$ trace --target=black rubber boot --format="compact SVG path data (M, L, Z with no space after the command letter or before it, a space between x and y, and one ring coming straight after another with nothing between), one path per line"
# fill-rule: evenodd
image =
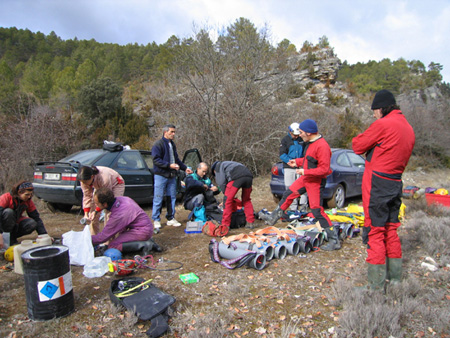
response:
M269 226L272 226L277 223L277 222L282 216L284 211L279 207L281 206L277 206L277 208L269 215L265 221Z
M402 258L387 258L386 263L386 271L387 269L386 279L389 280L390 284L393 285L401 283L402 273Z
M341 247L340 240L337 233L337 228L333 226L324 229L327 235L328 243L320 247L321 250L328 251L339 250Z
M125 253L135 253L140 252L141 256L145 256L149 255L152 250L153 250L157 252L161 252L162 250L160 246L155 242L154 243L153 239L150 239L146 241L135 241L122 243L122 252Z

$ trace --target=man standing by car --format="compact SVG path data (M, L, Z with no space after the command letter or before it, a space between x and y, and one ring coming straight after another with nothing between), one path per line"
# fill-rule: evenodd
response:
M298 177L296 164L290 162L290 160L303 157L303 145L304 143L301 138L299 138L300 133L299 124L295 122L288 127L288 134L284 136L281 140L279 151L281 161L283 162L284 178L285 187L288 188L295 182ZM296 211L298 208L299 200L295 199L290 206L290 210ZM307 197L304 193L300 198L300 206L306 206L307 202Z
M205 162L201 162L198 166L196 172L192 174L187 176L184 181L186 186L185 196L185 200L184 205L186 210L194 210L195 207L204 205L205 206L217 203L214 195L221 193L218 188L212 184L210 179L207 175L208 171L208 166Z
M402 186L402 175L411 155L415 142L415 135L413 129L400 110L392 93L387 90L382 90L376 93L371 108L376 121L371 124L367 130L353 139L353 149L356 154L366 154L366 160L362 186L362 193L365 222L363 230L363 243L367 245L368 280L370 288L383 290L387 278L392 284L401 282L402 266L402 255L401 244L397 232L400 222L398 217L401 204Z
M170 197L171 204L171 208L167 208L167 212L166 217L168 226L180 226L181 224L174 218L175 212L177 173L180 169L186 172L186 174L191 174L193 171L187 168L185 164L179 159L174 140L176 129L175 125L170 124L163 126L163 137L156 142L152 148L152 153L154 165L154 192L152 212L152 217L155 230L155 234L159 232L161 225L160 220L161 208L165 194Z
M302 168L296 171L300 176L284 193L278 207L274 210L266 221L269 225L273 226L282 215L285 210L289 207L293 200L306 192L308 196L311 212L320 225L327 233L328 241L326 245L321 246L321 249L328 251L341 249L341 246L336 227L334 228L329 218L326 214L321 204L322 197L321 193L326 183L326 177L332 172L330 168L331 150L328 144L321 134L318 133L318 128L316 122L310 119L306 119L299 126L300 132L300 136L305 143L304 157L290 160L290 163Z

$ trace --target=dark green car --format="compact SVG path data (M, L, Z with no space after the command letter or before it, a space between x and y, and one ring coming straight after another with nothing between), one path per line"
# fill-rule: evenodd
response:
M38 162L34 169L34 178L33 183L35 195L47 203L50 210L70 211L73 205L82 206L82 192L79 182L76 178L79 169L83 166L103 166L115 169L125 180L125 196L129 196L139 204L148 204L152 202L153 196L153 159L151 155L151 151L124 149L117 151L111 151L103 149L90 149L75 153L55 162ZM201 161L201 157L197 149L190 149L184 154L183 161L189 167L196 168ZM180 197L184 191L180 181L184 178L185 172L179 171L177 188Z

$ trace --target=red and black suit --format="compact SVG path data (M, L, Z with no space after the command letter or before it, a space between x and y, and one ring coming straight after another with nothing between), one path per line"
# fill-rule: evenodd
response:
M298 178L285 192L280 202L280 207L284 212L289 207L293 200L306 192L308 195L309 205L314 216L319 222L322 228L327 228L332 225L321 204L322 198L322 192L326 182L326 178L332 171L330 168L331 150L325 139L320 135L318 138L305 144L305 148L304 157L295 159L298 167L303 167L305 174Z
M353 139L353 149L356 154L366 154L365 170L362 185L362 192L365 221L363 235L363 242L368 245L368 256L366 261L370 264L385 264L386 258L402 258L401 242L396 231L400 224L398 216L401 204L402 186L402 175L411 155L415 142L415 135L413 129L400 110L393 110L388 114L372 123L367 130Z

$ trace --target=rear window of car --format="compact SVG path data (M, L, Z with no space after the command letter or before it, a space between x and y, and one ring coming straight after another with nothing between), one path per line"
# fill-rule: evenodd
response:
M104 151L100 149L95 149L91 150L87 150L76 153L68 156L58 161L61 162L71 162L69 161L79 162L86 165L92 165L97 158L102 155L105 151Z

